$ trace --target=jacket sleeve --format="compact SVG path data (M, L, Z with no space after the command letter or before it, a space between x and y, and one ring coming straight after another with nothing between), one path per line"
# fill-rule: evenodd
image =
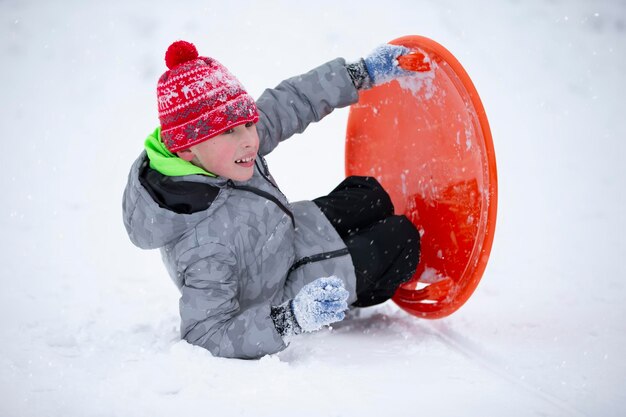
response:
M180 308L181 322L181 337L192 344L204 347L215 356L248 359L257 358L283 350L286 346L270 317L271 307L269 303L258 304L242 310L238 301L238 277L237 264L234 254L224 245L214 243L202 246L203 256L188 266L184 272L184 281L181 290Z
M337 108L344 107L358 101L358 93L348 73L344 59L338 58L312 70L305 74L288 79L280 83L275 89L266 89L257 101L257 106L260 118L257 125L260 141L260 155L267 155L282 141L297 133L302 133L311 122L317 122Z

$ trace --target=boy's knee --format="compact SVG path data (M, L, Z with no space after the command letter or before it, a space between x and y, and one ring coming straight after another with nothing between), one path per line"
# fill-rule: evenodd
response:
M407 260L416 266L419 261L421 238L419 231L413 223L404 215L396 215L388 218L385 222L389 222L393 233L398 238L398 244L404 247L408 257Z
M420 235L419 231L415 225L404 215L400 215L398 216L393 216L398 218L399 227L400 227L404 230L406 234L411 236L415 240L419 243L420 239Z

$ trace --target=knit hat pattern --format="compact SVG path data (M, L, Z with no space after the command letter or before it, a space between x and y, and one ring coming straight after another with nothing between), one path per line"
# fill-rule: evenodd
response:
M161 139L170 152L181 151L218 135L229 129L248 122L258 123L259 116L254 99L247 93L239 81L222 65L216 60L206 57L199 57L194 45L184 41L176 41L169 47L165 57L166 63L169 69L160 78L157 85L158 108L161 127Z

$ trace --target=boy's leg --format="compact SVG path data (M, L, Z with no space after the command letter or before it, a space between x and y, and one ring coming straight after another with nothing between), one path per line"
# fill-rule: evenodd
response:
M346 179L327 195L313 200L332 224L342 238L368 227L376 222L392 215L394 210L390 197L376 179L372 177L351 176Z
M420 236L418 231L412 223L404 216L391 216L374 224L369 228L348 237L345 241L352 258L356 274L356 289L357 301L351 305L358 307L365 307L381 303L391 298L400 284L410 279L415 272L419 261L420 247Z

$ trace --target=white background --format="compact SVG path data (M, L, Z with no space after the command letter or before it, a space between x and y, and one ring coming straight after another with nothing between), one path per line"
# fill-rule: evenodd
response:
M0 416L150 416L195 415L464 416L621 416L626 414L625 191L626 2L622 1L469 1L301 2L29 1L0 0L1 145L0 272ZM144 137L157 126L155 82L165 69L163 55L169 43L181 38L195 43L201 54L217 58L235 74L254 96L283 80L339 56L353 61L385 42L410 33L434 38L457 56L475 82L490 120L499 167L499 208L496 235L489 265L476 293L462 309L444 320L426 321L410 316L389 303L366 310L330 330L295 338L285 352L256 361L225 360L178 340L178 293L161 264L158 252L143 252L130 244L121 220L121 196L130 164L141 150ZM340 110L280 147L268 158L275 177L292 201L328 193L342 178L347 108Z

